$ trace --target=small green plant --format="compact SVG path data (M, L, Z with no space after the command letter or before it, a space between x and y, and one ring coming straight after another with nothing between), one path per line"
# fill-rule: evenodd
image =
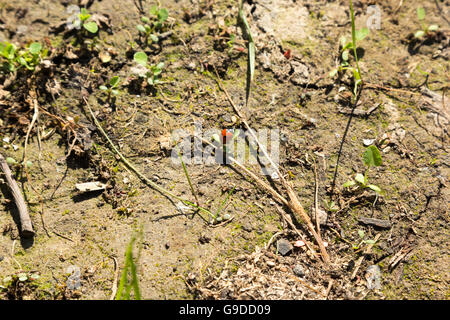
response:
M164 27L164 24L168 18L168 10L164 8L160 9L159 10L157 6L153 6L150 10L150 18L145 16L141 17L141 22L144 24L138 24L136 27L143 38L145 44L158 43L159 39L157 33L162 31Z
M339 210L334 201L329 201L323 200L325 208L328 212L335 212Z
M433 32L437 31L440 27L438 25L434 24L428 26L422 21L424 20L426 16L426 12L424 8L423 7L419 7L418 9L417 7L417 15L418 19L420 22L421 26L421 30L417 30L414 35L415 38L422 38L424 35L431 36Z
M16 68L16 49L14 45L10 43L6 42L1 42L0 45L0 55L2 63L2 69L5 71L10 72L14 72Z
M85 8L82 8L79 15L78 14L79 20L74 21L74 27L78 29L78 28L82 27L82 28L90 33L95 34L98 32L98 26L96 22L94 21L88 21L91 16Z
M134 293L134 300L141 300L141 295L139 287L139 280L137 274L137 266L135 260L133 256L133 247L136 240L136 236L133 236L128 245L125 255L125 265L122 271L121 277L119 282L118 289L115 300L131 300L131 289ZM128 278L131 274L131 280Z
M340 38L340 43L341 53L340 60L341 58L341 63L338 68L332 70L329 74L330 77L333 77L337 74L349 70L353 73L354 83L354 88L353 92L355 97L357 95L358 87L362 82L361 76L361 72L359 66L359 59L357 53L357 41L362 41L369 33L369 29L365 27L356 31L355 22L352 1L350 0L351 23L352 29L352 37L351 41L347 41L346 37L344 36ZM356 68L352 67L349 62L349 57L350 51L353 51L353 55L356 63Z
M43 58L47 55L48 51L47 49L43 49L41 44L37 42L31 43L27 49L17 50L15 46L11 43L4 41L6 42L0 42L0 58L2 66L2 70L8 72L15 72L18 68L23 67L31 71L34 71L36 67L40 64Z
M162 62L155 65L148 65L148 55L143 52L138 52L134 54L134 61L140 66L144 69L137 69L136 74L140 77L146 79L147 83L151 86L155 86L160 83L160 76L164 67L164 63Z
M38 286L38 281L40 277L38 274L34 273L19 272L9 276L7 276L0 280L0 293L4 293L10 296L14 299L22 299L23 295L35 290Z
M109 84L110 85L102 85L98 88L101 90L107 93L108 97L108 101L109 103L114 102L113 99L115 100L115 97L119 95L120 92L118 88L119 86L120 80L121 80L119 76L114 76L110 79Z
M370 167L377 166L381 166L382 162L381 154L376 146L370 145L366 150L363 155L363 160L367 168L364 175L360 173L356 174L354 180L350 180L344 183L343 187L347 188L356 185L362 189L368 188L374 191L378 194L381 192L381 189L377 186L373 184L369 184L368 179L368 174Z
M363 243L365 244L372 245L376 243L376 241L372 239L365 239L365 232L362 230L358 230L358 235L360 240L358 244L354 244L353 247L354 250L358 250Z

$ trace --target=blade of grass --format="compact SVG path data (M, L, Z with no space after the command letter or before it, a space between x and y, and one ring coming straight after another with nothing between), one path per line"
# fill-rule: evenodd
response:
M355 81L360 81L362 84L361 74L359 64L359 60L357 55L356 38L356 31L354 13L352 0L349 0L350 2L351 23L352 31L352 45L356 63L357 68L358 72L358 79L355 79ZM358 84L354 85L357 86L357 85Z
M218 217L218 216L222 210L225 204L228 200L231 195L235 189L235 185L233 188L228 194L224 200L223 200L216 213L216 217Z
M140 300L141 297L139 288L136 267L134 261L132 252L134 243L137 237L133 236L127 247L125 261L125 265L122 273L116 298L116 300L129 300L130 298L132 287L134 290L136 300ZM129 270L131 271L132 279L131 283L128 283L128 274Z
M182 158L182 156L179 150L178 149L178 153L184 172L186 177L192 193L196 201L196 204L199 205L199 201L196 193L190 179L186 166Z
M255 71L255 53L256 49L249 25L246 18L243 8L243 1L241 0L239 2L239 16L240 24L244 34L248 39L248 53L247 72L246 95L246 105L248 104L248 100L250 95L251 88L251 84L253 80Z

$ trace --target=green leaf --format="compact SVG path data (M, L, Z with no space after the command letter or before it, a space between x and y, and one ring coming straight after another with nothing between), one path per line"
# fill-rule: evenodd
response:
M425 18L426 14L425 9L423 7L419 7L418 9L417 7L417 16L419 20L423 20Z
M152 42L157 43L159 42L159 40L158 36L154 35L156 34L152 34L151 33L150 38L152 41Z
M439 28L439 26L435 24L433 24L429 26L428 29L430 31L437 31Z
M81 21L85 21L92 15L88 14L88 13L86 9L85 8L81 8L81 10L79 16L79 17Z
M367 244L372 244L372 245L376 243L376 241L372 240L365 240L364 242Z
M151 7L149 12L150 12L151 15L156 16L158 15L158 7L155 5Z
M165 22L163 21L167 20L168 16L168 10L164 8L162 9L160 9L158 13L158 18L160 22Z
M371 166L379 166L382 164L382 160L381 155L377 147L373 145L372 145L368 147L367 148L363 155L363 159L366 166L370 167Z
M115 76L111 78L110 81L110 85L113 89L114 88L118 85L120 81L120 77L119 76Z
M143 33L146 33L146 31L145 27L139 24L139 25L136 26L137 30Z
M22 282L26 281L28 278L26 274L27 273L20 273L16 276L18 276L18 280Z
M161 70L164 68L164 62L159 62L161 63L158 63L156 67Z
M422 30L418 30L414 35L415 38L420 38L426 33Z
M102 85L98 87L100 88L98 89L105 91L109 90L108 89L106 86Z
M344 50L342 53L342 60L347 61L348 61L349 57L349 52L348 50Z
M83 27L89 32L95 34L93 33L97 33L98 29L98 26L96 22L90 21L92 22L88 22L84 24L83 23Z
M369 33L369 29L365 27L361 29L356 31L355 34L356 40L359 41L363 40Z
M139 64L143 66L145 66L147 65L148 57L144 52L138 52L134 54L134 61L135 61Z
M8 158L7 156L6 161L8 165L12 165L18 162L13 158L9 157Z
M361 184L364 185L366 185L366 183L364 175L363 175L359 173L355 176L355 180Z
M3 53L4 57L10 60L14 58L16 51L15 47L11 44L8 44L5 48Z
M120 92L120 91L116 89L113 89L111 90L112 94L117 96Z
M355 181L351 180L350 180L345 183L343 185L344 188L350 187L354 185L355 185Z
M35 55L39 54L42 49L42 45L40 43L36 42L35 42L31 44L29 48L29 52L34 55Z
M369 188L378 193L381 193L382 190L377 186L372 184L369 184L368 187Z
M365 235L365 232L362 230L358 230L358 234L361 239L363 239Z
M329 77L333 77L337 74L338 70L339 69L335 69L331 71L330 70Z
M146 24L150 23L150 19L147 17L143 16L142 18L141 16L141 21Z

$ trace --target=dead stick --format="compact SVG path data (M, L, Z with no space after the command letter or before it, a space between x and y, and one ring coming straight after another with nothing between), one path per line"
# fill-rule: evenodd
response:
M245 118L234 103L225 87L224 87L216 69L214 65L213 65L217 78L215 79L219 87L225 94L233 109L254 139L258 146L262 151L264 155L269 161L272 166L276 171L281 181L281 183L288 193L288 197L290 201L288 205L291 210L296 213L307 226L319 246L323 261L327 264L330 262L329 256L321 239L320 235L318 235L313 225L311 220L304 210L295 192L292 187L286 180L272 160L267 153L266 149L259 142L254 132L250 127Z
M21 233L24 237L28 238L33 237L35 233L33 229L32 224L30 217L28 213L27 205L26 205L22 194L17 183L13 177L10 169L4 157L0 153L0 169L4 172L7 182L15 201L16 205L18 209L21 227Z

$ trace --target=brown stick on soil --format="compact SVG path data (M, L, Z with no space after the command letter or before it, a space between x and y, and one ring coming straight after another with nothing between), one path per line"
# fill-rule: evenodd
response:
M244 116L236 106L222 82L214 65L213 66L215 71L216 77L214 80L216 81L219 87L224 93L231 105L233 109L247 129L265 156L269 161L273 168L275 169L283 187L285 188L288 195L289 201L287 205L293 212L297 214L300 219L305 223L308 229L315 239L319 247L322 258L325 264L329 264L330 260L329 256L322 241L320 235L316 231L309 216L308 216L300 202L293 188L286 180L272 160L267 153L264 147L260 145L259 141L256 136L254 132L250 127Z
M33 237L35 233L33 229L31 220L29 215L28 210L21 192L15 180L12 175L11 171L4 157L0 153L0 169L4 172L7 182L15 201L17 208L18 208L21 227L21 233L24 237L28 238Z

